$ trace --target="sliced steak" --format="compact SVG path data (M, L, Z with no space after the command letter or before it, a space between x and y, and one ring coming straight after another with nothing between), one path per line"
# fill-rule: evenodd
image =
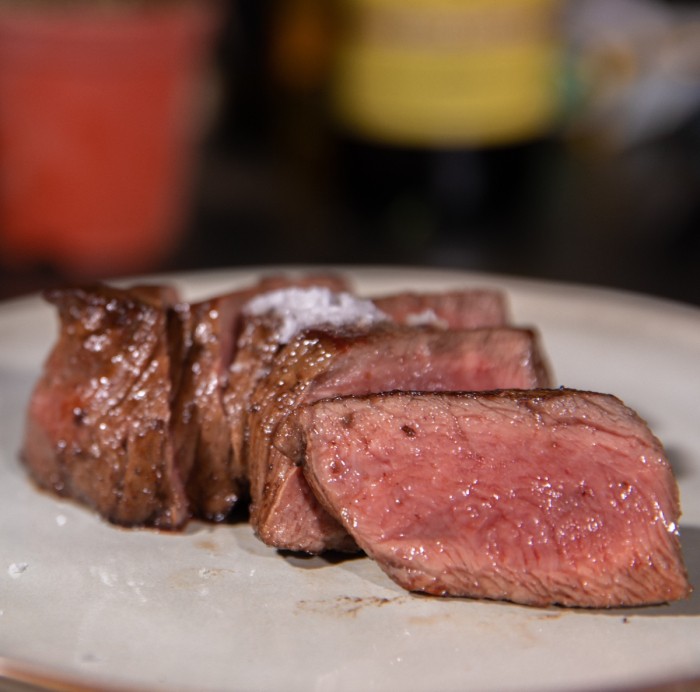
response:
M183 309L188 345L182 378L173 407L173 418L178 466L186 483L187 494L194 516L213 521L224 520L237 500L245 491L241 472L231 451L228 421L222 402L222 393L228 364L233 352L236 323L243 305L247 299L247 292L238 292L200 302Z
M237 358L238 342L243 326L243 308L254 298L291 286L321 286L338 290L348 290L348 282L341 276L321 274L283 275L266 276L256 284L191 305L187 311L186 321L189 346L182 381L174 408L178 465L186 479L187 491L194 515L207 520L220 521L227 517L239 498L247 496L247 479L242 457L239 428L240 410L246 399L248 375L254 373L254 366L248 367L245 357L231 370L232 361Z
M175 464L170 428L173 380L180 377L182 342L169 336L180 331L178 312L168 308L177 300L173 290L166 287L138 287L129 290L98 286L49 291L44 296L59 309L60 332L31 398L21 456L35 481L41 486L95 508L104 518L122 525L146 525L169 529L181 527L190 515L184 488Z
M638 416L613 396L568 390L450 394L394 394L322 401L299 409L293 418L304 447L304 472L315 494L364 550L403 588L432 594L502 599L524 604L611 607L659 603L684 598L690 591L678 541L679 502L677 486L661 445Z
M509 316L506 298L502 291L485 289L468 289L434 293L407 292L372 298L375 305L399 324L411 326L428 325L455 329L505 326L509 321Z
M369 332L335 331L310 331L301 333L279 352L269 373L259 384L251 398L248 457L252 501L251 521L259 537L273 547L316 553L331 549L342 550L357 549L346 532L322 509L308 489L300 467L302 459L300 450L287 438L283 423L296 406L327 397L397 390L474 390L549 386L550 377L534 331L512 328L472 330L446 330L388 327L379 327Z
M222 386L219 392L221 404L225 413L230 448L235 474L247 488L247 473L245 451L245 438L248 403L255 384L268 372L271 362L280 347L280 316L269 314L266 306L279 302L280 297L284 300L309 294L331 296L342 294L350 296L348 283L343 277L323 274L294 277L269 277L246 293L236 317L234 328L226 332L233 335L233 347L225 362L225 372L221 378Z

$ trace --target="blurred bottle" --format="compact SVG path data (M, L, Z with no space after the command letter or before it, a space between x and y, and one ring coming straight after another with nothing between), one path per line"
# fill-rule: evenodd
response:
M531 198L536 165L555 127L559 113L562 62L560 20L562 1L550 0L340 0L341 21L331 85L333 117L338 129L340 184L357 225L360 244L367 259L438 262L452 264L474 263L464 248L503 239L509 228L516 226Z

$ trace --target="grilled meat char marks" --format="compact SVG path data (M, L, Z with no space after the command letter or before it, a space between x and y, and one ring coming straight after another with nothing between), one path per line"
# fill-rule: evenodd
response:
M172 530L181 526L189 517L184 488L175 464L170 428L173 377L179 377L179 346L167 337L170 330L178 331L178 315L168 308L177 300L173 290L166 287L135 288L129 291L101 286L50 291L45 297L58 308L61 325L60 333L32 395L21 457L38 485L91 506L111 522L127 525L151 525Z
M391 390L468 390L549 386L550 376L534 331L514 328L454 330L405 328L385 326L357 333L350 330L311 330L297 335L278 353L270 372L258 385L251 399L248 458L252 502L251 521L261 540L274 547L316 553L328 550L356 549L353 543L310 493L300 468L298 450L284 423L297 406L327 397L366 394Z
M678 489L660 443L635 413L612 396L568 390L472 393L398 393L320 401L297 410L291 422L304 442L304 473L321 502L389 576L406 589L434 594L493 598L541 606L551 604L591 607L628 606L663 602L688 596L689 588L677 537Z

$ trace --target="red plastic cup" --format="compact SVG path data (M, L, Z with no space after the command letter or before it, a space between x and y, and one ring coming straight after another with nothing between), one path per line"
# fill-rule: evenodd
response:
M160 3L151 8L102 10L4 7L0 11L0 263L14 267L44 263L71 275L94 276L136 272L154 268L172 252L184 228L192 199L192 176L203 126L202 99L208 62L220 14L212 4L201 2Z

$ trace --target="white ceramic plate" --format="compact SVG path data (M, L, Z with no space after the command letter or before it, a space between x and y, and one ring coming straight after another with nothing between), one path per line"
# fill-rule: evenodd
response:
M642 609L595 611L526 608L504 603L422 597L401 591L367 558L333 562L279 554L258 542L247 525L215 526L194 523L181 535L114 528L86 509L35 490L16 459L29 392L56 332L54 311L34 297L0 305L0 673L54 687L187 691L326 690L577 690L638 686L700 678L700 593L683 603ZM373 294L407 288L432 290L469 285L497 285L507 290L516 322L539 326L559 384L615 393L645 417L666 446L680 482L683 507L682 542L691 579L700 589L700 310L623 293L451 272L359 268L353 272L360 291ZM254 272L218 272L172 277L190 299L210 295L252 281Z

